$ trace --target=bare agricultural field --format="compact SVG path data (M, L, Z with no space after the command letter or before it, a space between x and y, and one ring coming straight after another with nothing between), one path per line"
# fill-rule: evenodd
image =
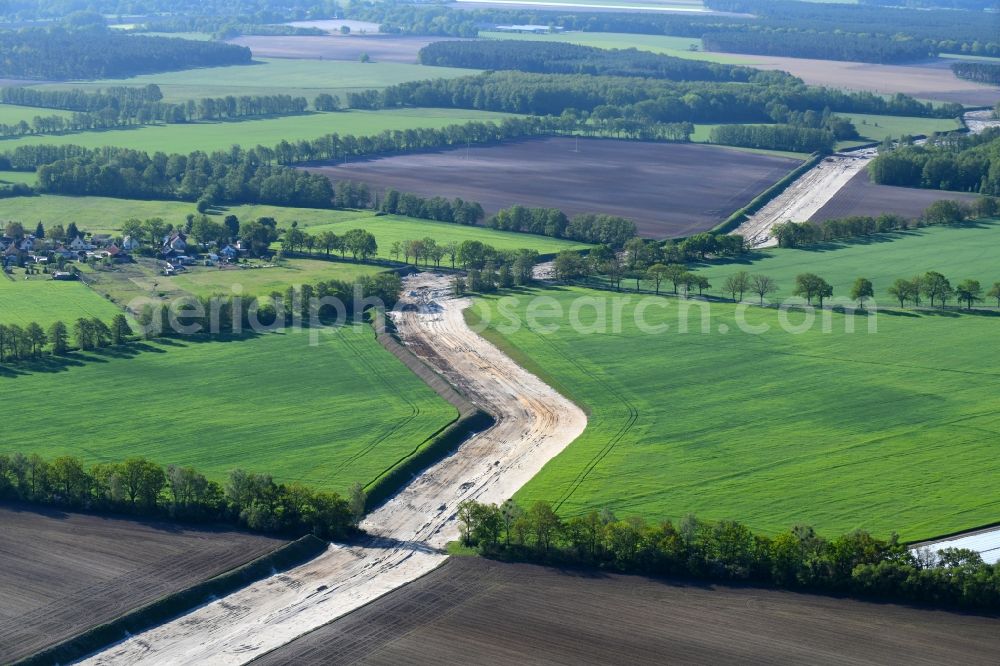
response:
M330 35L326 36L243 36L229 40L229 43L249 47L256 57L358 61L362 54L367 54L372 61L412 64L418 64L417 52L427 44L444 39L440 37L417 37L390 35Z
M613 663L870 664L895 663L926 664L994 664L1000 644L1000 620L996 619L748 587L727 587L626 576L566 571L533 565L505 564L465 557L452 559L431 574L260 659L263 664L423 664L460 663L495 664L528 663L599 664Z
M936 201L944 199L972 202L979 195L968 193L899 187L873 184L866 168L858 173L809 219L813 222L820 222L830 219L842 218L850 216L876 216L883 213L897 214L910 218L916 218L929 206Z
M643 236L658 238L682 236L710 229L796 167L800 161L784 157L768 156L708 145L655 143L594 139L545 138L487 146L378 158L339 165L319 164L306 167L336 180L347 179L366 182L377 188L389 188L430 196L456 197L481 202L488 215L511 205L561 208L566 214L601 213L618 215L634 220Z
M949 68L940 66L937 62L911 65L883 65L866 63L755 55L747 55L745 65L764 69L783 70L803 79L807 83L851 90L870 91L885 94L904 93L918 98L946 102L955 102L973 106L986 105L991 106L1000 100L1000 88L960 79L953 74Z
M228 571L279 547L282 540L235 531L188 528L170 524L68 513L52 510L5 505L0 507L0 600L0 662L6 663L26 656L164 596Z

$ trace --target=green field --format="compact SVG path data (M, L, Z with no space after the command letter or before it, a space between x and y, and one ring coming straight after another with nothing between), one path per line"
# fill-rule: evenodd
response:
M10 151L20 145L78 145L90 148L113 146L153 152L188 153L198 150L204 151L225 150L236 144L251 148L257 145L274 146L283 141L311 140L330 133L370 136L389 130L437 128L474 121L499 121L510 114L469 110L447 109L405 109L381 111L355 111L324 113L314 112L298 115L237 121L143 126L126 129L19 137L6 140L1 146Z
M834 297L847 297L856 277L866 277L874 283L876 298L882 307L899 307L885 290L898 278L908 278L934 269L950 279L953 285L966 278L979 279L985 291L1000 278L1000 266L997 262L996 249L1000 243L1000 221L981 221L963 227L932 227L904 232L874 236L869 239L825 244L806 249L787 249L777 248L760 251L755 261L715 264L697 270L708 277L712 285L711 293L721 294L723 282L728 275L741 270L768 275L775 279L781 289L771 299L791 296L797 274L812 272L824 277L834 288Z
M843 316L832 313L832 333L823 333L819 323L800 335L784 331L777 310L750 308L744 317L750 325L768 324L771 330L759 336L741 332L736 305L687 302L692 311L680 316L677 300L648 297L666 308L650 307L644 312L647 325L669 324L669 331L657 335L641 332L634 319L636 298L622 308L622 329L602 334L569 328L566 314L575 297L611 298L608 293L574 289L534 292L554 299L565 314L542 320L561 327L551 335L526 330L487 333L528 367L587 410L588 430L518 493L521 501L549 500L566 516L606 506L621 516L679 519L690 512L707 519L735 519L770 535L800 523L811 525L829 536L862 527L884 537L894 531L911 541L996 522L1000 512L1000 498L990 491L1000 470L995 452L1000 440L1000 357L990 351L996 336L996 321L990 317L878 317L876 333L869 333L865 320L859 317L856 334L845 334ZM523 315L532 293L527 291L510 309ZM584 308L579 319L586 325L594 322L593 308ZM477 313L497 299L478 300ZM788 315L792 324L802 323L802 313ZM680 333L680 321L688 322L688 333ZM551 302L537 311L551 313Z
M41 85L45 89L62 89L79 88L90 90L112 86L141 86L153 83L159 85L167 103L207 97L216 97L228 95L257 95L284 94L305 96L311 102L316 95L324 92L340 95L343 103L346 92L380 88L414 80L448 78L455 78L473 73L477 70L435 67L397 63L367 63L327 60L307 60L260 58L253 65L205 68L138 76L126 79L106 79L89 82L73 82Z
M550 34L516 34L500 32L482 31L478 36L489 39L506 39L540 41L553 41L570 43L607 49L626 49L631 48L683 58L709 61L726 64L747 64L751 62L750 57L701 51L701 39L660 35L589 32L570 32Z
M0 274L0 324L17 324L23 326L34 321L46 328L55 321L60 320L69 325L79 317L97 317L108 322L121 310L80 282L55 282L45 275L36 275L27 280L22 269L16 269L13 275Z
M36 182L36 174L33 172L0 171L0 183L22 183L32 185ZM4 217L6 210L2 213L0 213L0 217Z
M283 292L289 285L313 284L334 279L350 282L364 275L372 275L384 271L382 267L356 263L307 259L293 259L282 262L281 266L262 268L221 270L216 267L196 267L180 275L158 279L159 288L169 287L202 297L218 294L231 295L236 290L241 294L263 296L275 291Z
M144 456L161 464L192 465L213 479L222 481L234 467L273 475L278 482L300 481L313 487L345 493L354 481L367 483L418 447L430 435L456 417L454 410L376 343L369 326L349 327L330 333L321 331L318 346L310 345L308 330L226 342L172 341L166 344L144 343L145 351L126 350L75 356L63 367L58 382L46 371L1 378L6 408L17 414L16 424L5 429L2 450L50 455L73 454L90 463Z
M943 119L891 116L869 114L839 113L843 116L851 120L862 137L871 141L881 141L889 137L898 138L904 135L930 135L935 132L945 132L955 130L961 127L959 122L954 119ZM865 141L853 141L838 143L838 149L842 149L851 145L857 145Z
M6 124L13 125L23 120L30 124L33 118L37 116L53 116L70 117L73 112L62 110L38 107L22 106L6 104L0 103L0 124ZM6 144L0 143L0 147Z
M311 234L329 230L340 233L355 227L363 227L375 236L379 247L378 256L391 259L389 250L393 242L431 238L441 244L453 241L460 243L466 240L477 240L501 250L528 248L536 250L541 254L553 254L566 249L581 249L588 246L576 242L523 233L504 232L481 227L474 227L388 215L328 224L314 224L310 227L308 220L303 220ZM446 256L445 263L450 261Z

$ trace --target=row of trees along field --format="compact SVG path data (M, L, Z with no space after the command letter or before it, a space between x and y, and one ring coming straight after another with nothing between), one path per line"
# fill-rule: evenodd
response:
M742 52L761 53L783 47L782 55L874 62L903 62L923 59L938 53L971 53L981 55L1000 55L1000 43L990 16L983 17L965 11L911 10L889 7L762 0L709 0L709 8L744 15L708 16L670 14L513 9L483 9L454 12L445 6L352 0L346 5L345 16L380 23L380 30L390 33L464 37L476 37L484 25L537 24L578 31L668 35L712 40L715 35L743 36L737 44ZM879 32L878 26L891 26L891 32L886 28Z
M179 14L198 16L242 18L262 23L271 23L305 19L314 15L320 17L334 17L339 6L335 0L284 0L279 8L272 0L135 0L128 3L127 13L136 15ZM63 0L6 0L0 8L0 17L9 20L57 19L65 17L73 8ZM94 12L104 15L115 16L126 11L118 0L91 0L85 4Z
M985 63L979 62L957 62L952 65L952 70L957 77L964 79L992 85L996 86L1000 84L1000 64Z
M618 216L598 214L579 214L570 219L560 210L551 208L532 208L516 205L509 208L500 210L486 221L487 227L505 231L539 234L559 238L564 238L590 244L605 244L615 248L620 248L637 235L636 224L632 221Z
M46 330L34 321L23 327L16 324L0 324L0 363L36 359L48 351L55 355L63 355L71 350L71 343L75 342L76 348L82 351L89 351L110 346L116 346L128 343L133 333L124 314L119 314L114 317L110 325L97 318L79 318L73 323L72 335L66 324L61 321L56 321Z
M282 95L205 98L176 104L153 101L121 104L115 96L97 93L98 103L105 102L105 106L93 110L75 111L70 115L35 116L30 123L25 120L11 124L0 124L0 136L18 136L75 131L85 131L159 123L185 123L195 121L223 121L253 117L297 114L305 112L308 104L305 98ZM22 95L19 91L34 91L28 88L13 87L0 89L0 102L30 105L24 100L33 99L34 94ZM78 98L66 98L71 104L92 105ZM42 92L41 97L47 97L50 93ZM50 104L46 108L60 108ZM53 92L57 99L61 94Z
M432 43L422 48L418 55L420 62L426 65L488 70L513 70L537 73L602 75L684 81L763 82L798 81L786 73L759 70L748 67L716 64L705 61L686 59L634 49L610 50L562 42L536 42L516 40L474 41L449 41Z
M50 80L118 78L143 74L203 67L245 65L251 62L250 48L209 41L199 41L149 36L131 36L101 27L72 30L56 26L48 28L31 28L0 33L0 76Z
M970 310L976 302L982 302L984 298L997 299L997 308L1000 308L1000 282L994 282L992 286L985 294L980 282L973 279L964 280L953 287L950 281L939 272L930 271L923 275L918 275L908 279L898 278L887 290L890 294L899 301L900 307L904 307L907 302L912 302L914 306L920 307L922 297L927 297L931 307L938 305L945 306L950 298L955 298Z
M653 102L638 112L653 122L789 122L780 118L791 111L818 113L827 108L841 112L945 118L956 118L964 112L958 103L935 106L901 94L884 96L861 92L849 93L831 89L807 86L787 76L767 76L758 82L742 83L703 81L670 81L657 79L578 74L543 74L513 71L499 71L448 79L405 82L381 90L347 94L347 102L352 108L376 109L406 106L475 109L544 116L558 116L568 109L592 112L599 106L636 107L643 102Z
M665 519L652 524L639 517L620 519L607 510L563 519L547 502L537 502L526 509L511 499L499 506L468 501L461 503L458 514L462 542L488 556L511 560L594 567L618 572L691 577L705 580L749 582L787 588L965 608L996 608L1000 601L1000 565L986 565L975 551L948 549L938 554L912 552L894 536L885 541L860 530L829 540L817 534L811 527L799 526L771 537L753 533L746 525L733 521L705 521L689 515L677 523Z
M192 467L162 466L143 458L133 458L120 462L103 462L87 468L81 460L73 456L61 456L47 460L36 454L0 454L0 498L92 511L120 512L144 517L231 524L257 531L292 536L314 534L321 538L342 538L355 532L357 521L364 509L364 492L357 485L348 500L332 492L317 491L296 483L279 485L268 475L233 469L224 485L208 479Z
M884 214L877 216L855 216L826 220L819 223L810 222L798 223L790 221L774 225L770 235L778 240L779 247L792 248L828 241L864 237L879 233L886 233L936 225L958 224L970 220L993 217L1000 213L1000 201L996 197L979 197L972 205L962 201L942 200L933 203L917 218L913 219L893 214Z
M895 149L881 149L879 156L868 166L872 182L889 185L972 192L978 192L985 195L1000 196L1000 128L992 127L979 134L960 136L952 135L930 139L924 146L901 145Z
M209 154L199 151L187 155L156 153L151 157L147 152L118 148L89 149L73 145L22 145L0 156L0 169L39 170L38 189L43 192L80 195L98 195L129 198L163 198L214 203L268 203L273 205L327 208L333 204L334 192L327 177L283 167L293 164L317 160L340 160L367 155L420 150L450 146L497 143L504 139L547 134L560 125L555 119L509 118L499 122L474 122L442 128L387 131L371 136L328 134L311 141L281 142L274 147L258 146L248 150L238 147Z

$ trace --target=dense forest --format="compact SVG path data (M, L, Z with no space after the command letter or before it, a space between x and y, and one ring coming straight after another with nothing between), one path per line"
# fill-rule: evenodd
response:
M515 40L474 41L448 41L431 43L419 51L420 63L427 65L489 70L513 70L538 73L603 75L622 77L640 77L681 81L776 82L789 81L793 78L783 72L767 72L747 67L724 65L697 60L685 59L633 49L611 50L560 42L540 42Z
M599 13L521 9L486 9L455 11L445 6L351 0L346 7L346 16L380 23L383 31L393 33L469 37L475 37L484 25L515 24L553 25L568 30L664 35L711 39L713 34L722 33L726 41L747 50L759 48L775 48L773 37L788 44L786 55L878 62L901 62L943 52L1000 55L1000 40L993 17L980 20L966 12L934 10L916 11L891 7L762 0L709 0L709 6L717 10L752 14L756 17L603 12ZM891 26L891 32L874 34L872 26Z
M956 117L963 112L961 105L952 104L935 107L904 95L888 98L868 93L846 93L830 89L793 85L744 84L704 82L674 82L652 79L583 75L540 74L507 71L491 72L448 80L433 80L409 82L362 94L348 93L350 107L372 109L409 106L477 109L539 115L559 115L568 110L593 112L599 106L629 107L647 101L645 115L655 122L785 122L779 117L791 111L834 109L845 112L932 117Z
M51 80L113 78L201 67L250 64L252 54L248 48L221 43L148 36L132 36L101 29L71 31L60 27L45 29L34 28L0 34L0 76L18 78Z
M894 150L884 150L869 166L870 177L875 183L908 187L974 192L992 196L1000 196L1000 128L991 128L979 135L955 136L933 139L923 146L904 145Z
M964 79L997 86L1000 86L1000 64L985 63L977 62L959 62L952 64L952 70L957 77Z

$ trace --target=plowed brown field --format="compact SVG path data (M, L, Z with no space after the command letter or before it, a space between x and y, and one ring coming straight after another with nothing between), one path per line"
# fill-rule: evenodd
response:
M502 564L474 558L452 558L443 567L363 608L259 659L263 665L392 664L429 665L446 664L738 664L995 664L1000 645L1000 623L998 619L746 587L711 586L616 575L590 575L538 566Z
M239 566L282 545L282 540L233 531L186 528L171 524L50 511L5 505L0 507L0 662L6 663L28 655L138 607Z
M789 158L751 153L715 146L592 139L548 138L477 147L370 159L346 164L313 165L306 168L335 180L344 179L366 182L379 189L389 188L430 196L458 197L482 203L487 215L512 205L561 208L566 214L599 213L619 215L635 221L642 236L657 238L683 236L710 229L796 167L800 162Z

